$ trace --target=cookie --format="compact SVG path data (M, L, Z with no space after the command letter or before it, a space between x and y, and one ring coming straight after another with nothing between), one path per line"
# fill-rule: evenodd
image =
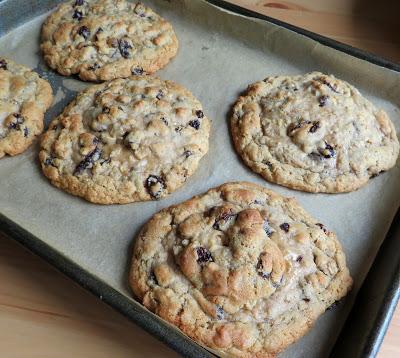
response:
M95 203L110 204L159 199L179 188L196 169L200 160L207 153L210 128L210 122L204 113L200 102L187 90L178 84L149 76L133 76L127 79L118 79L98 85L91 86L79 94L50 125L48 130L42 137L39 157L44 174L58 187Z
M176 55L178 47L178 41L171 25L152 10L139 2L133 3L122 0L75 0L63 3L47 18L42 28L42 42L41 47L46 63L61 74L66 76L77 74L82 80L91 81L107 80L145 73L152 73L163 67Z
M233 109L231 128L234 143L237 151L249 167L269 181L291 188L304 191L333 193L354 191L367 183L369 179L395 166L399 151L399 144L394 126L384 111L378 109L360 94L358 90L346 82L317 72L302 75L270 77L249 86L247 93L239 98Z
M255 184L239 182L225 184L181 204L164 209L155 215L142 229L135 243L129 279L131 287L138 298L145 306L165 320L175 325L194 340L221 355L244 357L273 357L306 333L321 314L348 292L352 283L345 260L345 256L335 234L313 218L293 198L286 198Z
M9 59L0 57L0 159L7 154L13 156L21 153L29 147L37 136L42 132L43 126L44 114L51 104L53 99L52 89L48 82L41 78L38 74L27 67L18 64Z

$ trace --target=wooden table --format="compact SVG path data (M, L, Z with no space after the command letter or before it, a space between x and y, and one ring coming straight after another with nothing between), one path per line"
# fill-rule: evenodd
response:
M45 263L8 238L0 236L0 355L7 358L44 357L141 357L177 357L177 354L117 313ZM268 15L369 51L400 63L400 41L396 22L399 11L396 1L379 2L364 0L301 0L283 1L231 0L231 2L250 8ZM382 346L379 358L400 357L400 308L398 307Z

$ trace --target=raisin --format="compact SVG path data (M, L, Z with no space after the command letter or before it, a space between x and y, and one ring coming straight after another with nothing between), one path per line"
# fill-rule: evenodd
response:
M163 91L160 89L157 94L156 97L159 101L164 95Z
M161 119L166 126L168 126L168 122L166 118L164 117L161 118Z
M86 40L90 37L90 31L88 27L86 26L82 26L78 29L77 33L81 36Z
M161 197L162 193L165 188L165 184L164 180L160 177L155 175L151 175L146 179L145 186L148 192L153 199L158 199Z
M223 213L216 219L214 225L213 223L213 228L216 230L220 230L221 232L220 224L226 223L227 221L236 216L236 215L231 209L229 212L225 212Z
M197 117L199 118L203 118L204 116L204 114L202 110L196 110L196 112L195 112Z
M310 302L310 299L308 298L303 298L303 301L306 302Z
M51 156L45 159L47 160L44 161L44 165L49 166L49 165L54 166L54 158L55 157Z
M319 99L318 97L319 107L323 107L327 104L329 96L325 95L320 96Z
M290 226L289 224L285 222L286 223L281 224L280 227L281 229L287 233L288 231L289 233Z
M183 153L186 158L191 157L189 156L193 155L193 152L189 150L185 150L187 151L183 151L185 152Z
M194 120L189 121L189 125L195 129L198 130L200 128L200 124L199 120L196 119Z
M325 226L321 223L317 223L316 225L320 227L323 231L326 235L328 232L328 231Z
M319 121L315 121L309 130L310 133L315 133L320 127L320 123Z
M8 70L7 69L7 63L4 59L0 59L0 69Z
M311 123L310 121L306 121L302 119L300 119L299 122L295 123L292 123L288 126L287 131L287 135L290 136L294 131L307 125Z
M84 0L76 0L74 6L82 6L84 4Z
M99 34L104 31L103 30L101 27L99 27L96 32L95 35L95 40L98 41L99 39L98 34Z
M29 131L27 127L25 127L24 130L24 137L28 137L29 133Z
M88 168L91 168L96 161L100 159L101 153L101 151L97 146L93 151L88 154L77 166L74 171L74 175L80 174L82 171Z
M318 80L322 83L329 87L333 92L338 93L340 92L337 89L337 85L335 84L333 85L325 79L323 78L319 78Z
M75 10L72 16L73 19L78 19L76 20L81 21L83 17L83 13L81 11L77 10Z
M336 307L341 303L340 300L337 300L325 310L328 310L326 311L334 309Z
M264 269L261 257L260 257L257 263L256 267L258 275L264 279L268 279L270 277L270 273L265 272Z
M11 123L10 123L8 127L9 129L20 130L21 128L20 124L24 123L24 119L23 116L18 113L14 113L13 115L15 118L15 120Z
M144 71L142 67L135 67L131 72L133 73L131 74L137 75L141 75L145 72Z
M179 133L182 131L183 127L179 125L180 126L176 126L175 129L176 132Z
M218 320L223 320L225 317L225 312L221 305L216 305L216 315Z
M296 259L296 262L300 262L299 263L303 260L303 256L299 255Z
M96 61L93 65L89 66L89 67L88 69L92 71L94 71L100 68L101 67Z
M325 142L325 148L318 148L318 151L320 155L326 159L329 159L335 157L336 153L333 147L329 144Z
M197 261L200 265L201 264L214 261L210 251L203 247L199 247L196 249L197 257Z
M108 106L104 106L102 109L102 113L108 114L109 112L110 114L110 108Z
M271 172L273 170L273 166L271 162L267 161L263 164L267 164L266 165Z
M265 220L263 226L263 228L266 234L270 237L274 231L270 225L268 221L269 220Z
M130 57L130 53L129 50L133 48L132 47L127 40L123 39L122 39L118 41L118 45L121 56L125 58L129 58Z

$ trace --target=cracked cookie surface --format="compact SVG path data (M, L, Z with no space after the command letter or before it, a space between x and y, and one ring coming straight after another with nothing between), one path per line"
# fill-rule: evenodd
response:
M50 84L29 68L16 63L9 59L0 57L0 159L7 154L13 156L21 153L29 147L37 136L42 132L43 126L44 114L51 104L53 99L52 90Z
M317 72L304 75L270 77L249 86L247 93L239 98L234 107L231 122L231 131L236 149L246 164L253 170L272 182L295 189L312 192L323 192L332 193L353 191L367 183L370 178L395 166L399 151L399 144L394 126L385 112L378 109L360 94L358 90L346 82Z
M178 48L178 41L171 25L152 10L141 3L133 3L122 0L76 0L63 3L47 18L42 28L42 42L41 47L45 60L49 66L63 75L70 75L77 74L82 80L89 81L109 80L117 78L140 74L144 72L152 73L163 67L176 55Z
M118 79L98 85L94 85L81 92L50 125L48 131L43 134L39 156L43 172L53 184L71 193L96 203L109 204L159 199L179 188L196 169L200 160L208 150L210 122L204 113L200 102L186 89L171 81L166 81L150 76L133 76L126 79Z
M129 278L131 287L138 298L146 307L167 321L175 325L194 340L222 355L244 357L273 357L307 332L319 316L334 303L346 295L352 283L345 260L345 256L335 234L313 218L292 198L286 198L255 184L240 182L225 184L178 205L167 208L154 215L142 229L135 242Z

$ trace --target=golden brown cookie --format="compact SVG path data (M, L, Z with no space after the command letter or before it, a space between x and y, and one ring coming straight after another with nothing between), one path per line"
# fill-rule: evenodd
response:
M379 110L360 94L358 90L346 82L317 72L302 75L270 77L249 86L247 93L239 98L234 107L231 122L231 130L236 149L248 166L269 181L291 188L305 191L334 193L353 191L367 183L369 179L395 166L399 151L399 144L393 124L383 110Z
M42 28L42 42L41 47L45 60L49 66L63 75L70 75L77 74L82 80L89 81L107 80L145 73L152 73L163 67L176 55L178 47L178 41L171 25L149 8L140 3L133 3L123 0L75 0L62 3L46 20Z
M0 158L7 154L13 156L21 153L29 147L37 136L42 132L43 126L44 114L51 104L53 99L52 90L50 84L41 78L37 73L26 67L18 64L9 59L0 57Z
M305 334L320 315L339 299L346 295L352 284L343 251L334 233L309 215L294 199L286 198L255 184L239 182L225 184L185 202L165 209L156 214L142 229L136 240L130 272L130 284L138 299L149 309L167 321L175 325L195 341L223 355L242 357L273 357Z
M210 128L210 122L204 113L200 102L187 90L178 84L149 76L133 76L126 79L118 79L98 85L91 86L79 94L50 125L41 142L40 162L44 173L54 185L92 202L105 204L122 203L155 199L159 199L179 188L196 169L200 160L207 153Z

